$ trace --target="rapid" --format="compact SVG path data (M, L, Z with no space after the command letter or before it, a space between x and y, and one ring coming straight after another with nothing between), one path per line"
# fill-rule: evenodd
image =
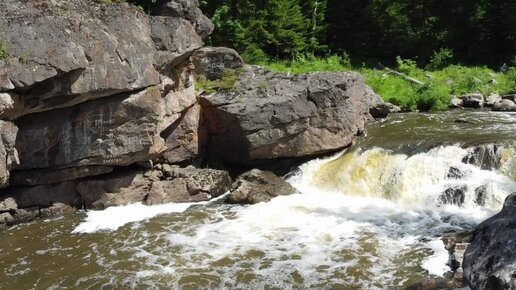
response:
M441 277L451 270L447 267L448 255L440 238L446 232L471 230L479 223L499 211L506 196L516 191L516 114L461 111L429 114L398 114L370 125L365 136L360 137L353 146L335 155L310 161L293 170L286 178L300 192L294 195L277 197L270 202L247 206L226 205L219 199L204 203L149 206L138 204L82 213L54 220L42 220L13 227L3 232L0 241L0 289L309 289L404 289L428 277Z

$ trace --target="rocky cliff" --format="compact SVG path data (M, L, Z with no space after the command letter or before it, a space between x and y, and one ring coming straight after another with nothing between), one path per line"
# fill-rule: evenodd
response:
M381 106L377 96L366 87L361 76L355 73L326 73L295 76L273 73L257 67L245 66L236 52L223 48L201 48L205 37L213 31L213 24L201 13L195 0L162 0L150 16L129 4L100 3L89 0L4 0L0 5L0 37L6 47L7 57L0 60L0 186L0 225L11 224L40 216L83 207L96 209L133 202L159 203L207 200L230 189L231 181L227 172L214 170L177 167L204 164L207 159L228 166L243 164L251 165L280 158L294 158L330 152L349 146L355 136L362 133L375 107ZM229 71L233 80L229 86L215 86L215 92L203 91L195 81L221 83Z

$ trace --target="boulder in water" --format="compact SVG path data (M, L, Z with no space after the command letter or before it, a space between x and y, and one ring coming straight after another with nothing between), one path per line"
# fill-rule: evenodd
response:
M508 99L504 99L497 102L493 105L493 111L516 111L516 105L514 101Z
M482 94L478 93L471 93L473 94L469 94L463 95L459 97L463 102L462 106L464 107L475 108L481 108L483 107L485 102L484 97Z
M445 190L445 192L439 196L439 200L441 204L451 204L455 205L460 206L464 203L465 197L465 193L467 189L466 187L453 187Z
M491 107L496 103L502 100L502 97L498 94L490 94L486 99L486 106L491 106Z
M450 107L455 108L459 108L463 106L463 100L459 98L456 96L452 96L450 103Z
M478 205L483 206L484 206L486 201L487 195L487 185L483 185L475 189L475 194L476 198L475 200Z
M475 229L471 243L468 247L465 254L463 266L464 270L464 276L467 282L472 289L492 289L509 290L516 289L516 192L506 198L503 208L499 213L483 222Z
M289 195L295 193L296 191L291 185L282 178L277 176L271 172L254 169L239 176L233 185L230 194L226 197L226 202L234 204L253 204L270 201L273 198L282 195Z

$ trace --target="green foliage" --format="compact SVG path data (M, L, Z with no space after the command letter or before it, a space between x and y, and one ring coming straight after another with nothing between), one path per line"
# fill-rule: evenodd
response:
M4 59L8 57L8 53L7 46L6 42L1 38L0 39L0 60Z
M432 70L436 70L441 69L449 65L451 65L452 60L454 56L453 54L453 50L446 48L441 48L438 52L434 51L432 56L431 56L429 64L427 66L428 69Z
M416 66L414 61L397 58L397 70L403 72L408 76L422 81L425 85L419 85L394 74L387 74L383 71L364 69L361 72L365 75L366 81L384 100L391 102L401 107L405 110L447 110L451 95L461 95L476 92L486 95L493 93L505 93L516 90L516 69L510 69L506 74L496 73L492 70L485 67L467 67L455 65L448 66L440 70L435 70L430 74L421 69Z
M278 60L262 63L264 65L273 71L297 74L307 73L319 71L336 71L351 70L351 62L348 53L344 53L341 55L332 55L326 58L322 58L309 54L298 55L294 60L284 61Z
M203 91L208 94L214 93L221 90L224 91L239 91L234 84L239 80L240 76L240 71L226 71L222 78L214 80L209 80L204 76L198 76L195 83L197 91Z

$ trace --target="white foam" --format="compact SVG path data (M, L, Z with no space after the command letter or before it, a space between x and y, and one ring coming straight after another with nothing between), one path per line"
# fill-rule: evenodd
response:
M193 205L204 205L208 203L216 201L225 196L224 195L210 201L193 203L173 203L148 206L141 203L137 203L123 206L110 207L104 210L98 211L88 211L86 219L73 230L72 233L93 233L99 231L114 231L127 224L146 220L162 214L176 213L180 213L185 211Z
M433 252L432 256L425 259L422 264L422 268L428 271L431 275L435 275L441 277L443 277L445 273L449 272L451 270L447 263L449 259L449 253L445 248L443 242L439 239L440 240L435 240L428 243L427 245Z

